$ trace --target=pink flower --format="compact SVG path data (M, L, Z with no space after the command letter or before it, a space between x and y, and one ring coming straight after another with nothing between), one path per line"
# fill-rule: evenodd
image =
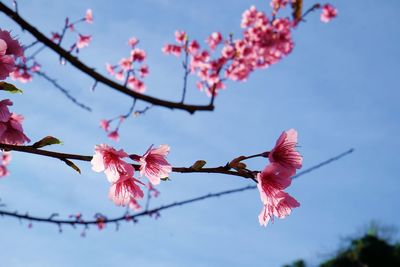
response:
M22 83L26 83L32 81L32 76L26 69L18 68L16 70L10 73L10 77L14 80L17 80Z
M186 33L183 31L175 31L175 36L176 42L180 43L184 43L186 39Z
M141 49L136 48L131 51L131 53L132 61L136 61L141 62L144 60L145 60L146 56L146 52L145 51Z
M1 153L0 160L0 177L3 177L9 175L8 168L7 170L7 165L8 165L11 159L11 153L9 152L0 152Z
M141 176L146 176L152 184L156 185L160 183L160 179L168 177L170 172L173 170L171 166L166 159L167 154L169 153L170 147L167 145L160 145L159 148L154 148L150 147L142 157L135 155L131 156L132 159L140 163L140 172Z
M141 207L139 203L133 198L131 198L128 204L128 207L134 211L136 211L137 212L141 210Z
M8 99L3 99L5 100L0 101L0 122L7 122L11 117L12 113L9 111L8 106L12 106L13 104L13 102L12 101Z
M214 32L208 37L206 41L209 46L211 50L215 50L216 46L221 43L222 39L222 37L221 33L217 32Z
M119 140L119 135L118 130L115 130L113 131L108 134L108 138L109 138L114 141L118 142Z
M133 37L131 37L128 41L128 45L132 47L132 48L136 46L136 45L139 41L137 38Z
M7 45L5 54L9 55L13 55L15 58L23 56L23 52L24 52L23 48L21 46L18 41L12 38L9 31L1 30L0 31L0 39L4 41L6 44Z
M100 121L100 127L107 132L109 131L110 123L110 122L111 121L107 120L104 119Z
M144 93L146 91L146 87L143 81L140 80L133 76L131 76L128 80L128 86L134 90L136 92L140 93Z
M266 226L271 219L272 223L274 220L274 216L282 219L289 215L290 215L292 209L300 206L300 203L295 200L295 199L285 192L281 191L277 191L274 195L268 197L259 216L259 221L261 226Z
M297 141L297 131L291 128L290 130L283 132L277 141L275 146L270 152L268 157L271 162L275 162L281 165L286 168L300 169L302 166L302 158L300 154L296 149Z
M115 78L118 80L123 81L125 79L124 72L125 71L121 70L119 71L115 74Z
M114 71L115 67L108 63L106 63L106 68L107 72L111 75L114 75L115 73Z
M23 116L12 113L11 116L7 122L0 122L0 143L15 145L22 145L26 142L30 142L30 139L24 134L22 126Z
M119 65L121 68L122 69L126 71L131 69L132 67L132 62L130 58L122 58L119 63Z
M85 35L79 34L79 38L77 42L76 43L76 47L79 49L81 49L88 46L91 41L92 37L91 35Z
M122 159L129 156L122 149L118 151L111 147L105 144L102 144L95 146L95 154L91 160L92 168L95 172L100 172L104 171L106 175L109 182L114 183L118 181L122 177L132 177L134 173L134 169L132 165L125 162Z
M286 188L290 185L292 181L291 177L295 172L288 172L288 170L282 167L278 164L273 163L267 165L262 172L257 175L257 179L258 183L257 186L259 190L261 200L265 203L269 195L274 195L278 191L282 190Z
M51 40L55 42L59 40L60 40L61 36L59 33L55 32L51 32L52 38L51 36Z
M116 205L120 206L124 206L128 205L131 199L135 199L135 200L143 198L144 194L140 187L135 183L139 183L143 185L145 185L138 180L132 177L127 176L123 176L119 180L112 184L109 191L109 197Z
M96 224L99 230L101 230L105 228L106 227L106 223L105 220L107 220L103 217L98 217L96 220Z
M195 40L194 40L192 41L191 41L189 45L188 50L191 55L193 55L197 54L200 48L200 47L199 43Z
M179 56L180 56L182 48L180 47L182 46L167 44L162 48L163 53L168 54L172 54L178 57Z
M93 24L93 16L92 9L88 9L86 12L86 13L84 18L86 22L91 24L92 22Z
M146 77L149 73L149 69L147 65L144 65L140 67L139 70L140 75L142 78Z
M0 29L0 80L6 79L9 75L9 74L15 70L15 58L23 56L23 49L20 45L18 41L13 39L8 31L4 31Z
M327 23L331 20L337 16L337 9L333 7L333 6L329 4L325 4L322 9L322 12L320 17L321 21Z

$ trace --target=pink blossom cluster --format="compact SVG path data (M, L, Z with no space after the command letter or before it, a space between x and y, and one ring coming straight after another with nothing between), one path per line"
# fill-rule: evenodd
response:
M119 117L112 119L108 120L104 119L101 120L99 125L104 131L108 133L107 137L114 141L118 142L119 140L119 136L118 129L119 131L119 126L124 120L123 116L119 116ZM110 130L110 125L113 120L117 120L115 119L119 119L119 123L115 129L114 130Z
M162 50L165 54L179 57L183 53L190 58L190 65L185 68L190 68L191 73L197 75L200 79L197 83L198 90L204 91L210 96L217 94L219 90L225 88L224 81L228 79L234 81L246 81L250 74L254 71L261 68L266 68L278 62L293 51L294 44L291 33L298 23L298 18L277 18L276 14L279 9L286 7L289 3L294 4L297 0L271 0L271 6L273 10L271 19L263 12L259 11L253 6L244 12L242 16L241 26L243 30L241 38L233 40L232 34L228 38L224 38L220 32L213 32L206 40L209 49L202 49L199 43L195 40L190 41L187 34L183 31L175 31L175 44L167 44L163 46ZM326 22L336 16L336 9L329 5L324 5L321 19Z
M65 24L63 29L61 33L57 32L52 32L51 35L51 40L59 44L60 44L65 35L67 29L68 29L72 32L76 32L78 36L76 37L78 37L75 43L71 45L69 51L72 52L75 50L76 53L79 53L79 50L85 47L89 46L90 43L92 39L92 36L90 35L81 34L76 28L77 23L85 22L89 24L93 24L93 13L91 9L88 9L86 12L84 17L76 21L70 22L68 16L65 20Z
M20 58L20 63L15 65L16 69L11 73L10 72L10 77L14 80L16 80L22 83L26 83L32 81L33 75L41 69L41 65L35 61L31 63L26 60L26 56L25 58L24 56Z
M146 87L142 79L146 77L149 73L149 68L144 62L146 58L146 52L142 49L136 47L139 42L137 38L133 37L128 40L128 44L131 49L129 57L122 57L118 64L114 65L106 63L106 69L109 74L114 76L117 80L124 81L126 85L134 91L139 93L143 93L146 91Z
M9 75L11 73L15 70L15 60L18 58L23 56L23 49L17 40L13 39L9 31L1 30L0 28L0 80L6 79Z
M293 42L291 36L291 31L293 24L289 18L276 18L272 21L268 19L267 15L253 7L243 12L241 26L243 29L243 35L241 39L232 40L232 35L228 38L224 38L221 33L217 32L212 33L206 40L209 49L201 49L198 41L183 42L181 37L185 32L178 31L175 33L177 44L167 44L162 49L164 53L179 56L182 50L190 54L190 68L191 72L196 74L200 79L196 86L201 90L203 90L209 95L216 94L219 90L225 88L224 81L228 79L235 81L245 81L254 70L261 68L265 68L277 62L290 53L293 48ZM210 53L215 53L218 46L220 45L219 56L212 58Z
M301 205L297 200L284 191L291 183L292 179L291 177L296 174L296 169L300 169L302 166L302 158L300 154L296 149L297 141L297 131L291 128L290 130L283 132L277 141L275 147L269 152L268 156L270 163L257 176L258 185L257 185L260 195L261 200L263 204L263 208L259 216L259 221L261 225L266 226L271 219L273 223L274 217L283 218L290 215L292 209Z
M13 105L12 101L8 99L0 100L0 143L4 144L17 145L22 145L27 142L30 142L30 139L24 134L22 126L23 116L10 112L8 106ZM10 153L2 151L0 155L0 177L8 175L8 171L6 167L9 163L11 159Z
M122 150L116 150L112 147L105 144L95 146L95 154L91 162L93 170L97 172L104 172L111 185L109 192L109 197L117 206L127 206L134 210L140 209L140 206L137 201L143 198L144 194L140 186L145 186L145 184L138 179L134 177L135 169L133 165L125 161L124 159L129 158L141 164L139 168L141 176L146 176L153 185L159 184L161 179L167 177L172 170L171 166L166 159L166 157L170 149L168 145L162 145L158 148L150 147L143 156L135 155L129 155L121 149Z

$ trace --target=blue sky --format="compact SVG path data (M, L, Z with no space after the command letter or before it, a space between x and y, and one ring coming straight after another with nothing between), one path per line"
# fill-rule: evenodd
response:
M271 148L282 131L291 128L297 129L305 168L353 147L354 154L295 181L288 191L302 204L289 217L265 228L259 227L257 219L261 206L256 190L211 200L163 212L158 220L142 218L137 226L123 225L117 233L111 224L104 231L90 230L86 238L80 238L80 230L64 228L61 235L55 226L34 224L33 230L13 219L3 217L0 221L0 249L6 256L1 260L5 266L168 266L280 266L301 257L313 265L337 249L341 237L353 234L372 220L398 227L400 219L398 211L400 181L397 172L400 141L396 139L400 130L399 117L400 112L398 82L400 29L399 2L394 0L380 3L369 1L331 1L339 10L339 17L330 24L322 24L317 13L311 14L305 23L294 33L295 49L291 55L269 69L255 72L246 83L230 83L217 99L215 112L200 112L192 116L184 112L155 108L142 117L128 120L121 128L121 140L118 144L110 142L98 127L98 121L126 112L132 100L100 85L93 94L89 89L93 81L70 66L59 66L57 55L47 50L39 57L44 71L56 78L80 100L94 108L91 114L74 106L49 84L39 78L28 84L20 85L26 93L16 96L3 94L2 98L13 98L13 111L25 115L24 129L33 141L50 134L64 140L64 145L54 148L62 151L91 154L95 144L106 142L131 152L144 152L150 144L168 143L172 147L169 159L175 165L189 165L198 159L206 159L210 165L219 165L236 156L257 153ZM46 33L61 28L65 16L80 18L88 7L93 9L95 20L94 25L82 25L81 32L93 34L93 41L78 57L105 74L104 62L116 62L130 51L126 44L129 37L136 36L146 50L151 74L146 80L149 94L176 100L180 99L182 72L179 61L161 54L161 46L173 40L173 31L182 29L195 39L203 40L216 29L224 34L239 32L241 13L252 4L265 11L269 6L269 1L192 1L174 0L122 1L37 1L19 1L20 14ZM107 198L108 184L103 174L93 173L87 163L78 163L84 174L78 175L58 160L14 153L10 169L12 174L0 182L1 197L8 209L46 216L56 211L64 216L81 211L87 218L97 212L113 215L120 215L125 209L115 207ZM161 195L152 206L208 193L248 185L249 181L239 178L216 175L174 175L171 181L160 186ZM1 29L11 29L27 44L33 39L4 16L0 15ZM196 89L192 78L188 95L193 103L207 103L208 99ZM256 169L261 169L265 161L255 160L249 164Z

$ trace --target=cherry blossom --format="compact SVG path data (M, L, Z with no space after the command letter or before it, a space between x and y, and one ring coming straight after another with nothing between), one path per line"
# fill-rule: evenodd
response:
M23 119L24 119L22 115L18 115L12 112L11 116L7 122L0 122L0 143L15 145L22 145L27 142L30 142L30 139L24 134L22 126Z
M327 23L337 16L337 9L333 7L333 6L329 4L325 4L322 8L322 12L320 17L321 21Z
M289 215L290 215L292 209L300 206L300 203L288 194L282 191L278 191L273 195L267 197L267 201L265 202L262 210L258 217L261 226L266 226L271 219L272 223L274 220L274 216L282 219Z
M76 47L79 49L81 49L85 47L89 46L90 41L91 43L92 36L90 35L85 35L79 34L79 37L77 42L76 43Z
M118 142L119 140L119 136L118 129L117 129L113 131L112 131L107 135L108 137L109 138L114 141Z
M136 183L144 185L143 183L136 179L132 177L128 176L122 176L118 181L114 182L110 188L109 193L109 198L118 206L125 206L129 204L132 198L136 200L143 198L144 194L140 187Z
M85 16L84 18L86 22L91 24L92 22L93 24L93 14L92 9L88 9L86 12Z
M268 157L271 162L275 162L281 165L286 168L300 169L302 165L302 158L300 154L296 149L297 141L297 130L291 129L282 133L277 141L275 146L270 152Z
M129 156L134 160L140 162L140 174L146 176L152 184L156 185L160 183L161 178L165 178L169 176L169 174L172 170L171 166L166 159L167 154L169 153L170 147L167 145L161 145L157 148L153 148L152 145L146 152L143 156L133 155Z
M19 57L23 56L23 49L17 40L13 39L9 31L1 30L0 28L0 80L3 80L7 78L11 72L15 70L15 59Z
M11 160L11 154L12 153L3 151L1 152L0 153L0 177L3 177L9 175L9 170L8 172L7 166Z
M91 160L92 168L95 172L102 172L104 171L106 175L109 182L113 183L117 182L120 178L125 176L132 177L134 172L133 166L124 161L123 158L129 157L127 156L129 155L122 150L117 150L105 144L95 145L95 154Z
M5 99L0 101L0 122L7 122L10 118L12 114L9 110L8 107L13 105L13 102L9 99Z

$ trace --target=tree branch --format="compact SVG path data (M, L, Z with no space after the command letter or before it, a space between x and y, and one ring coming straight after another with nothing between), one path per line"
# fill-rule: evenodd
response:
M77 58L48 38L42 33L21 17L14 11L1 2L0 3L0 11L7 15L9 17L22 28L30 33L39 41L70 63L75 67L98 82L106 85L110 88L129 96L152 104L152 105L161 106L171 109L177 109L184 110L192 114L197 111L210 111L214 110L214 106L212 104L206 105L194 105L184 104L180 102L174 102L161 99L135 92L122 85L119 84L107 78L93 69L86 65Z
M161 206L160 207L148 210L147 209L142 212L130 215L131 214L125 214L121 216L109 219L105 217L102 217L101 223L117 223L121 221L133 221L135 222L137 218L144 216L150 216L154 214L158 214L160 211L204 200L211 198L221 197L227 195L256 189L258 187L254 185L247 185L247 186L234 189L211 193L197 197ZM0 216L7 216L17 218L21 220L27 220L31 222L35 221L36 222L50 223L58 225L59 227L62 225L70 225L75 227L75 225L82 225L87 226L92 225L96 225L100 222L98 219L94 220L84 220L77 218L74 220L62 220L54 219L54 214L51 216L46 218L44 217L30 216L29 214L24 214L16 212L11 212L3 210L0 210ZM320 163L310 168L303 171L292 177L294 179L311 172L322 167L340 159L354 152L354 148L347 151Z
M45 150L35 148L31 146L23 146L3 144L0 143L0 149L11 151L15 151L44 156L58 159L63 160L73 160L86 161L88 162L92 160L92 156L89 156L74 154L63 153ZM173 167L171 171L178 173L210 173L223 174L242 177L247 178L254 179L254 175L248 172L233 171L229 166L225 165L226 166L213 167L197 169L190 167ZM133 164L131 165L136 169L134 170L139 170L141 165Z

